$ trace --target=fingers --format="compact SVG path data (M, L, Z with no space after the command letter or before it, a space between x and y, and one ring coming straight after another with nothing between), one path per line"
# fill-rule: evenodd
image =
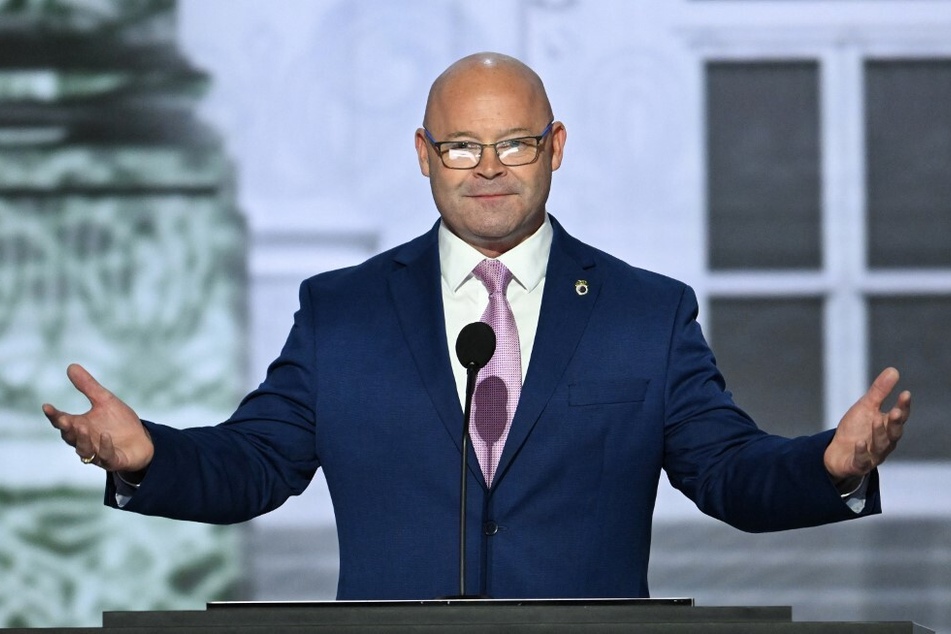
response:
M98 454L97 448L92 438L88 435L81 435L77 437L75 445L75 452L86 464L96 461Z
M872 467L882 463L895 447L902 433L902 429L900 425L890 425L886 419L879 425L875 425L872 431L870 452L872 456Z
M109 433L103 432L95 441L91 436L87 435L78 436L75 445L75 451L84 464L91 464L108 471L120 470L122 461L114 445L112 438Z
M70 443L74 448L76 453L85 464L91 464L102 468L110 471L111 465L117 464L117 454L111 437L107 432L98 435L87 433L76 433L74 440Z
M53 426L59 428L64 418L69 416L66 413L59 410L49 403L42 404L42 410L44 414Z
M103 433L100 437L99 449L96 464L106 470L115 470L117 467L117 453L111 435L107 433Z
M895 406L888 412L888 419L889 423L893 423L899 425L903 425L909 418L911 410L911 393L907 390L902 392L899 396Z
M96 455L98 451L98 439L94 437L94 433L84 422L84 418L80 416L73 416L49 406L50 413L47 413L48 406L44 406L44 411L54 426L60 429L61 436L66 443L74 448L77 455L85 461L91 457Z
M910 412L910 393L906 391L900 395L898 404L886 414L880 415L879 420L872 425L870 437L868 443L857 443L855 464L863 463L867 465L869 469L876 467L884 461L896 447L903 434L904 424L907 420ZM858 448L858 444L862 446L861 453Z
M898 370L892 367L888 367L880 373L873 382L865 396L871 406L876 409L880 410L885 400L896 386L900 377Z
M899 372L890 366L880 373L872 383L865 395L850 408L839 422L835 435L824 456L825 467L833 477L839 479L865 474L880 465L896 447L902 435L911 410L911 394L907 390L900 393L894 406L886 412L882 412L884 402L893 391L899 379Z
M893 447L889 447L899 440L903 432L903 426L910 416L911 404L911 393L906 390L899 394L896 404L886 413L881 415L880 422L873 424L872 437L873 452L880 448L888 448L885 455L890 452ZM891 367L886 369L874 380L865 397L869 406L879 413L885 400L897 384L899 377L898 371Z
M854 447L852 460L856 473L865 474L872 470L875 466L872 454L869 450L868 445L864 442L860 441L855 443Z
M58 429L64 441L73 448L86 464L94 464L108 470L123 470L131 465L133 471L146 467L151 460L154 449L150 438L136 413L126 404L101 385L84 367L72 363L67 369L67 374L73 386L90 400L91 408L83 414L71 414L59 410L49 403L42 405L42 411L54 428Z
M82 393L90 402L94 406L100 404L107 399L113 397L112 393L105 388L84 368L80 364L73 363L68 366L67 371L67 376L76 389Z
M75 415L63 412L51 404L47 403L42 405L42 411L54 428L58 429L63 440L70 446L74 448L76 454L87 464L93 463L98 464L99 440L96 436L96 432L89 427L87 417L83 415ZM80 368L82 374L91 379L87 372ZM85 386L85 378L80 376L79 381Z
M76 440L72 422L72 416L59 410L50 404L43 404L42 411L54 428L58 429L63 440L71 446L75 446Z
M881 432L876 439L876 447L881 447L886 457L892 451L903 434L905 424L910 416L911 406L911 394L907 390L900 393L895 406L884 415L884 421L881 427Z

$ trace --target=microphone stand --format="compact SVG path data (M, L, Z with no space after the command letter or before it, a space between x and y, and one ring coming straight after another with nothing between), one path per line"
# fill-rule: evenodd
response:
M496 345L495 333L489 325L480 321L471 323L463 328L456 341L456 353L459 360L466 369L467 374L463 431L461 442L460 509L459 578L460 594L456 597L444 597L448 599L477 598L466 596L466 540L467 506L467 469L470 434L471 407L479 370L485 366L494 354Z
M480 367L474 362L470 362L467 366L467 376L463 431L461 447L462 454L460 488L460 521L459 572L460 597L466 598L466 541L467 505L467 460L470 435L471 403L475 388L476 380Z

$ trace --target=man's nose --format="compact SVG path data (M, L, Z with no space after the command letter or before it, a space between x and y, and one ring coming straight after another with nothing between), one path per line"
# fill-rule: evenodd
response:
M478 175L485 178L495 178L504 173L507 167L500 162L497 150L494 146L488 146L483 149L480 162L475 169Z

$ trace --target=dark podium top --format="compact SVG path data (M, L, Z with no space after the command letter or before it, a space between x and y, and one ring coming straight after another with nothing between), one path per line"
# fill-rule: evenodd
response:
M282 632L389 633L484 632L569 633L716 634L928 634L931 630L909 622L793 622L791 607L716 607L696 606L691 598L664 599L519 600L455 599L420 601L245 602L209 603L205 610L177 611L104 612L102 628L57 628L44 631L76 634L108 631L165 634L218 633L259 634ZM38 630L1 630L5 632L34 632Z
M664 599L520 600L460 599L421 601L246 602L209 603L205 611L181 612L108 612L103 615L103 629L132 629L138 632L237 632L241 633L274 632L460 632L590 632L594 633L633 632L648 634L688 634L829 633L924 634L931 631L911 623L817 623L793 622L791 607L706 607L694 605L693 598Z

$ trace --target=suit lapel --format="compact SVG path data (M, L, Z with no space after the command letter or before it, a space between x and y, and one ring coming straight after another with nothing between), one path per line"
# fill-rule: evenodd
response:
M563 376L586 327L599 294L602 282L589 250L565 232L555 219L551 218L554 231L539 321L528 371L514 418L495 477L494 487L500 483L512 461L528 438ZM438 250L437 223L433 230L399 250L394 257L395 267L389 276L389 288L403 334L438 415L457 448L461 449L463 411L452 374L446 336ZM467 464L484 488L485 482L471 446ZM587 293L579 294L575 285L580 280L586 281Z
M547 271L539 321L528 370L510 432L503 450L493 486L497 485L504 477L508 467L527 439L563 376L586 327L599 294L602 282L593 260L579 242L567 235L557 222L552 218L554 233ZM575 284L584 280L587 292L581 294Z
M438 250L437 224L433 230L397 252L394 257L396 265L389 277L389 288L402 331L426 389L442 422L457 448L461 450L463 414L451 368L446 335ZM472 450L467 459L470 468L484 484L480 468Z

